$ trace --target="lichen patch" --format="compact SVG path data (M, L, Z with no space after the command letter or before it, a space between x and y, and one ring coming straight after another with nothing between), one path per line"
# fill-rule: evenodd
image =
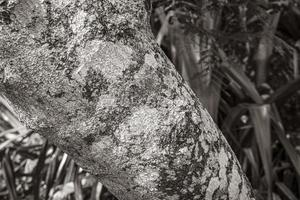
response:
M88 42L87 42L84 48L78 48L79 59L80 63L80 67L76 71L76 73L84 77L88 69L86 68L92 68L101 72L105 78L112 82L115 81L122 76L124 70L128 68L131 64L136 64L132 59L133 50L127 46L121 44L99 40L93 40Z
M143 171L139 173L137 177L136 176L135 181L139 186L144 187L150 189L148 190L152 192L156 190L157 190L156 184L158 179L160 178L159 172L155 169L147 166L148 167L145 167Z
M239 191L240 193L239 184L241 183L241 179L240 175L238 171L238 167L235 163L232 168L231 179L228 190L229 198L229 199L234 200L238 200L239 198Z
M213 200L213 195L219 187L220 186L220 182L218 177L213 177L215 178L211 178L208 186L206 190L205 199L206 200Z
M135 136L140 136L138 137L144 136L144 138L150 137L153 133L157 132L157 127L159 127L159 123L160 119L159 113L156 109L148 107L149 106L142 106L131 112L133 112L129 119L125 120L124 123L120 124L117 131L116 130L115 136L122 142L134 142L141 138L135 138Z
M80 10L74 17L71 23L70 24L72 31L76 34L81 32L84 27L87 14L87 13L82 10Z
M97 158L101 159L101 156L105 155L105 151L109 151L110 152L114 144L113 140L111 136L103 136L100 141L96 142L93 143L90 149L92 154L95 156L95 160Z
M62 9L65 8L65 7L75 1L69 0L51 0L51 5L52 3L53 7Z
M254 198L249 198L248 190L247 185L247 183L244 177L242 179L243 184L242 182L242 184L241 193L240 191L239 199L248 200L248 199L250 200L254 200Z
M227 179L227 173L226 175L228 164L228 157L223 147L222 147L219 153L218 159L220 168L219 172L220 182L220 188L226 188L228 184Z
M154 68L157 68L158 67L158 63L153 54L145 54L145 64L146 64Z
M116 100L113 96L109 95L102 95L98 98L100 99L97 101L96 111L98 111L102 112L103 110L104 109L111 108L116 106Z

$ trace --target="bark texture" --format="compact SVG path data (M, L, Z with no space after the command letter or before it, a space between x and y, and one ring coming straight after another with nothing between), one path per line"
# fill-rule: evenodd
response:
M21 120L28 127L40 133L74 158L79 165L96 176L121 200L162 200L219 199L242 200L253 199L251 188L229 146L207 112L154 41L148 23L149 1L135 0L4 0L0 5L0 70L1 92L9 101Z

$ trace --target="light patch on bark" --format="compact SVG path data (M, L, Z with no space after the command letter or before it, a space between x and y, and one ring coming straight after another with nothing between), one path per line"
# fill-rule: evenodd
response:
M178 123L179 123L184 120L184 117L185 111L182 110L182 107L189 106L189 102L185 99L181 99L177 98L173 100L169 100L165 99L161 106L164 107L169 108L168 111L168 115L165 117L168 117L164 119L162 123L166 126L172 125L173 123L171 122L175 121Z
M156 69L158 67L158 63L153 54L145 54L144 58L145 64L146 64Z
M88 14L88 13L82 10L78 10L74 15L74 16L70 18L70 22L69 23L71 28L73 32L74 33L72 38L68 44L67 43L68 53L69 53L73 51L74 47L78 45L79 44L85 44L84 41L86 34L88 34L91 30L92 32L90 24L96 20L96 16L92 14ZM102 26L99 22L99 28Z
M82 10L80 10L74 17L72 20L71 27L72 31L76 34L82 32L83 27L84 29L85 22L84 24L87 14L87 13Z
M120 124L115 134L116 137L122 142L130 142L135 144L139 139L146 139L147 137L151 137L152 134L157 132L157 127L159 127L159 123L160 119L159 112L155 109L151 108L147 106L142 106L131 112L133 112L129 119L127 119L124 123ZM135 138L135 136L139 136L139 138ZM145 138L140 138L140 137L144 137Z
M98 111L102 112L102 108L103 109L111 108L116 106L116 101L114 97L110 95L102 95L98 98L100 99L97 101L96 111Z
M62 24L60 25L56 26L58 27L53 28L53 34L62 38L67 37L67 31L66 31L64 26Z
M112 141L111 136L104 136L101 140L101 141L93 143L92 147L91 148L92 152L97 152L96 154L97 156L97 153L102 152L104 149L109 148L111 147Z
M98 40L91 40L93 41L89 41L86 43L84 48L81 47L77 49L79 56L80 65L78 69L76 69L74 75L73 73L73 77L77 77L79 75L80 75L79 77L85 77L89 68L84 66L88 65L91 61L92 61L94 56L97 52L99 49L100 44L101 46L102 41ZM84 79L81 79L83 83L84 83Z
M200 143L196 142L195 147L195 157L199 162L199 144Z
M219 154L214 156L211 153L210 156L211 156L207 161L208 164L206 166L203 174L202 175L202 181L204 181L208 178L209 178L208 174L210 174L209 171L211 167L212 166L217 164L214 162L218 161L219 163L219 176L215 177L213 177L209 180L209 184L206 190L205 196L205 200L212 200L215 192L221 190L226 190L228 184L227 181L227 175L226 173L228 165L228 157L223 147L221 147Z
M202 122L201 118L199 116L197 113L193 112L192 115L192 119L195 124L198 124Z
M158 143L156 143L152 141L153 142L149 142L148 141L147 146L143 152L141 154L141 158L145 160L149 160L153 159L153 155L154 157L157 153L159 148L157 144ZM159 152L162 154L166 154L165 153L163 150Z
M130 158L128 158L127 159L128 149L126 146L117 146L115 149L114 147L112 151L113 155L119 155L117 156L122 157L123 160L118 162L118 160L115 160L118 165L120 163L121 165L123 161L124 163L124 159L127 163L128 160L130 160ZM124 158L127 158L126 161Z
M226 188L228 184L227 179L227 174L226 174L228 163L228 157L223 147L221 147L218 160L219 160L220 170L219 169L220 184L220 188Z
M160 178L159 172L155 169L149 167L145 167L145 169L135 178L135 182L140 186L148 188L152 192L157 190L157 185L156 183L159 178Z
M206 200L213 200L213 195L215 191L219 188L220 184L219 178L218 177L215 177L211 178L211 179L208 186L206 190L205 199Z
M228 190L229 198L231 200L238 200L239 198L239 191L240 193L239 185L241 182L241 178L237 168L238 168L236 164L234 164L232 168L231 179Z
M65 7L75 1L69 0L51 0L51 4L52 4L54 8L58 8L62 9L65 8Z
M85 34L89 32L90 31L90 27L86 21L87 15L87 13L82 10L79 10L71 20L70 22L70 26L74 34L74 36L71 40L67 45L68 49L68 52L70 52L73 50L74 46L81 42L84 38Z
M112 146L113 142L113 140L111 136L103 136L99 142L94 142L91 147L91 153L95 159L97 159L101 160L103 155L105 155L105 151L111 151Z
M186 147L184 147L178 150L181 154L183 154L190 153L188 148Z
M77 52L78 52L79 56L80 66L76 71L76 73L72 76L84 78L89 68L94 68L92 69L97 70L102 73L104 77L113 82L117 80L117 78L121 77L124 70L132 64L136 64L132 60L132 54L133 50L127 46L120 44L111 42L107 42L99 40L94 40L87 42L84 48L79 48Z
M247 182L243 176L242 181L243 181L241 191L239 198L239 199L248 200L248 199L251 200L256 200L253 198L249 198L248 190L250 190L245 186L247 186Z
M75 125L72 126L77 127L79 128L77 128L83 136L86 136L91 133L90 132L95 126L95 122L98 122L98 120L92 117L93 118L89 118L89 119L78 122L77 120L72 120ZM101 123L99 123L98 125L99 129L101 127Z

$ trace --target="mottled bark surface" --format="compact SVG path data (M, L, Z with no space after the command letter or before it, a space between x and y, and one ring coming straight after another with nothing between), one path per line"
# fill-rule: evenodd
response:
M251 189L231 149L207 112L153 40L148 23L147 4L140 0L7 0L0 4L0 46L1 92L11 103L19 117L28 127L40 133L73 157L79 165L96 176L121 200L142 200L237 199L245 200L253 198Z

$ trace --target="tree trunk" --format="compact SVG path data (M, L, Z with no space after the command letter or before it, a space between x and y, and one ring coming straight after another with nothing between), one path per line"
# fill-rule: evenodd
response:
M22 122L31 129L41 134L74 158L78 165L96 176L120 200L142 200L237 199L254 199L250 186L233 152L207 112L154 41L148 24L149 8L148 0L103 0L99 1L85 0L4 0L0 5L0 46L1 92L9 101Z

